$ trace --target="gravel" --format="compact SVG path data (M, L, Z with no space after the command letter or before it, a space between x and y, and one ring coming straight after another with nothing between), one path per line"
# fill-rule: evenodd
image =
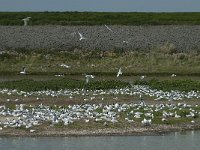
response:
M119 49L123 48L126 50L144 50L165 45L167 43L173 44L174 47L179 51L191 51L189 50L199 51L200 47L200 25L192 26L183 26L185 25L177 26L173 25L159 26L109 26L113 31L108 30L104 25L100 26L47 26L0 26L0 50L25 48L26 49L44 49L48 48L52 49L75 50L73 49L90 50L104 50ZM78 33L79 32L87 39L79 40L80 37Z

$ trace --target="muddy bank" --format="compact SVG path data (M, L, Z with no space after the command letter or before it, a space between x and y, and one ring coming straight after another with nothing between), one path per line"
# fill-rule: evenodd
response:
M14 136L18 136L23 137L23 136L40 137L46 137L50 136L55 137L61 136L59 137L65 136L63 137L78 136L124 136L124 135L128 136L132 135L133 136L155 135L163 135L172 132L184 131L191 130L198 130L200 129L200 125L198 124L186 124L184 125L175 126L171 125L155 125L144 127L146 126L141 127L137 127L121 129L116 128L94 129L90 129L84 130L86 129L80 130L70 129L64 128L66 129L60 128L51 128L47 127L40 131L36 130L32 133L31 134L29 130L15 129L4 129L0 131L0 135L1 137L6 136L10 137Z

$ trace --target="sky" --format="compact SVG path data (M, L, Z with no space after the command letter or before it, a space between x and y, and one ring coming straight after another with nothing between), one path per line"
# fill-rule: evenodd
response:
M107 12L200 12L200 0L0 0L0 11L34 11L86 11Z

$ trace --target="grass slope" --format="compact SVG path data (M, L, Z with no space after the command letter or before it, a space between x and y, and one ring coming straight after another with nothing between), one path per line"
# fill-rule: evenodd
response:
M144 74L149 75L170 75L174 73L178 75L200 75L200 54L196 52L184 53L178 53L172 49L167 46L163 48L157 48L153 49L148 52L143 52L116 50L110 50L103 53L98 50L93 50L85 52L80 50L75 52L74 51L44 50L34 50L30 51L23 49L19 49L14 51L10 50L5 51L0 54L0 75L14 75L18 74L24 65L27 69L27 73L33 75L38 74L42 75L43 74L49 75L56 74L64 74L79 75L85 73L91 73L95 75L116 75L117 72L120 66L123 71L123 75L140 75ZM60 66L63 63L68 65L72 67L68 69Z

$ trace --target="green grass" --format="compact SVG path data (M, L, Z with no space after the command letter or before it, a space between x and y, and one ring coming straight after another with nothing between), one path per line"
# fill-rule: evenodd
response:
M198 12L189 12L167 13L153 13L133 12L0 12L0 25L23 25L22 19L26 17L32 17L30 24L33 25L45 25L49 24L54 25L101 25L105 24L120 25L175 25L199 25L200 23L200 13Z
M28 74L50 74L48 75L57 74L69 74L73 75L77 74L90 73L97 75L115 75L119 67L121 67L124 75L139 75L143 74L150 75L170 75L174 73L178 75L200 75L200 54L196 52L184 53L178 53L169 47L165 45L164 47L151 49L149 52L144 52L128 51L122 53L114 50L110 50L105 52L103 57L100 56L100 52L95 50L86 52L73 52L73 50L62 51L60 50L38 49L30 51L23 49L18 49L14 51L9 49L2 54L0 54L0 75L14 75L18 74L22 67L25 66ZM71 66L71 68L67 69L59 66L63 63Z
M154 79L153 80L143 81L135 81L135 84L144 85L149 85L151 88L156 89L167 91L174 90L185 91L189 91L193 90L196 91L200 91L200 81L192 80L165 80L161 81Z
M122 81L116 80L104 80L90 81L86 86L84 80L78 80L67 78L63 78L61 79L54 79L46 81L38 81L23 79L25 80L8 81L0 82L0 89L5 89L3 88L11 89L15 89L25 91L29 91L50 90L55 90L68 89L72 89L72 90L77 88L81 89L85 88L88 90L95 90L104 89L102 90L113 89L125 88L127 87L131 88L131 86L129 82ZM177 90L181 91L185 91L187 92L192 90L196 91L200 91L200 81L192 80L161 80L163 81L155 80L149 80L141 81L135 80L134 79L133 84L138 85L148 85L153 89L157 89L166 91Z
M85 81L81 80L77 80L65 78L61 79L57 79L48 81L42 81L26 80L11 81L1 82L0 85L0 89L6 88L9 89L15 89L25 91L30 91L49 90L55 90L68 89L72 89L72 90L77 88L81 89L85 88ZM121 81L116 81L112 80L108 81L92 81L87 84L86 89L90 90L101 89L110 89L121 88L125 87L130 86L129 83L128 83Z

